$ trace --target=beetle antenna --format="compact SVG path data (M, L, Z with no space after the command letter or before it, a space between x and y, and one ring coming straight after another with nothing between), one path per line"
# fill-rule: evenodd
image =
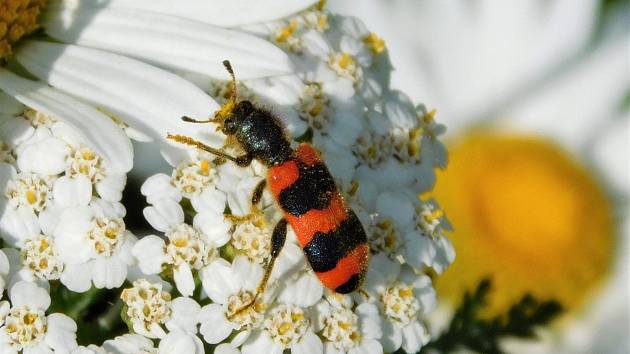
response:
M230 75L232 80L231 82L232 86L230 96L230 101L234 104L236 104L237 95L236 84L236 80L234 72L229 60L224 60L223 63L224 66Z

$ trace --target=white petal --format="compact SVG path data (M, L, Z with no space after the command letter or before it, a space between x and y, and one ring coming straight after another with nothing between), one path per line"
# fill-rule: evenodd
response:
M403 340L402 347L407 353L414 353L419 351L423 345L429 341L429 335L424 327L420 323L416 322L412 322L403 328L402 331Z
M404 228L411 222L415 212L411 201L405 196L399 193L386 192L379 195L376 202L376 208L380 215L389 217L396 222L399 228Z
M90 202L90 207L96 217L119 218L124 218L126 211L124 205L118 202L113 202L107 201L99 198L95 198Z
M102 257L97 257L93 262L93 280L95 288L105 288L110 289L120 287L125 280L127 273L127 266L115 255L108 258Z
M149 235L140 239L134 246L132 250L132 254L138 261L138 265L142 272L146 274L159 274L162 270L162 265L166 260L166 255L164 252L165 243L163 239L154 235Z
M309 329L303 336L300 341L294 344L291 348L291 352L297 354L319 354L323 353L323 345L321 339L311 331Z
M361 343L360 346L349 352L348 354L383 354L383 348L381 344L377 340L368 338L364 338Z
M167 132L181 134L202 140L217 146L223 141L224 137L212 129L201 129L193 124L183 124L179 118L184 115L201 118L210 117L219 106L212 98L191 83L176 75L141 62L115 54L88 48L40 42L29 41L16 53L16 57L31 73L50 84L96 105L115 115L131 126L156 138L163 140Z
M278 298L278 302L293 304L302 307L308 307L313 305L319 301L323 294L323 286L317 277L311 272L305 272L294 281L287 282L285 287L280 294Z
M9 295L13 307L28 306L37 309L45 310L49 307L51 300L49 295L44 289L39 287L33 283L22 281L20 281L13 286L9 291Z
M383 335L380 341L382 342L383 348L386 352L394 352L399 349L402 343L402 332L400 328L396 325L388 321L384 321L383 326Z
M234 257L231 267L231 274L233 278L231 282L234 286L234 290L241 288L249 290L254 290L258 285L264 273L262 266L255 262L250 261L247 257L241 255Z
M9 274L10 266L9 260L6 254L1 250L0 251L0 274L1 276L5 276Z
M199 314L200 329L199 330L206 342L210 344L216 344L221 342L230 335L233 329L232 325L226 318L221 305L217 304L210 304L205 306L204 306Z
M215 348L214 353L217 354L239 354L241 353L239 349L235 348L234 346L230 344L224 343L225 344L221 344Z
M160 173L147 178L141 187L141 193L146 197L149 204L153 204L157 201L164 198L170 198L177 202L181 200L182 196L178 189L172 185L170 176Z
M77 9L61 8L49 10L43 24L46 31L50 36L61 41L96 48L127 55L162 67L204 74L216 79L227 80L228 74L222 64L222 60L229 59L239 79L248 79L289 73L293 70L287 54L267 41L248 34L178 17L158 14L153 7L151 12L125 9L97 9L81 7Z
M388 256L383 253L379 253L371 257L365 284L364 288L379 293L385 290L386 286L398 277L401 267L400 263L396 261L392 261Z
M54 354L53 350L43 341L41 341L35 344L24 348L21 353L24 354Z
M196 333L196 326L198 322L198 318L197 317L201 309L200 305L193 299L185 297L179 297L171 302L172 315L171 319L165 324L169 330L180 329L189 332Z
M174 280L178 290L182 295L187 296L192 296L195 288L195 285L191 269L188 263L182 263L176 266L175 266L173 270Z
M84 292L90 289L92 285L92 262L81 264L66 264L64 271L61 275L60 280L69 290L80 293Z
M77 325L71 318L63 314L55 313L48 316L47 319L48 330L45 339L46 343L57 352L63 353L64 352L68 352L74 350L77 346L76 337Z
M109 173L103 179L96 183L95 187L97 192L101 198L105 200L114 202L122 200L122 192L125 186L127 177L126 178L126 174Z
M417 269L421 269L425 266L431 266L435 258L437 252L433 241L426 235L416 232L411 232L404 235L405 242L405 246L403 250L405 261L409 263L413 267Z
M69 148L62 140L55 138L50 138L23 146L18 157L18 165L20 170L46 175L57 175L65 170L67 156L69 152ZM0 85L2 85L2 71L0 71Z
M80 175L73 178L63 176L57 179L54 184L53 193L55 203L61 207L78 206L87 206L92 196L92 185L89 179L82 175Z
M0 236L6 241L12 244L20 245L25 240L40 233L40 229L36 214L29 208L25 207L21 207L17 209L6 209L0 219Z
M35 131L35 130L26 119L16 119L10 118L0 124L0 136L1 140L13 148L30 138ZM0 95L4 95L1 91Z
M261 353L272 354L281 354L283 351L283 347L275 344L269 335L267 331L257 331L251 335L247 342L245 342L241 348L243 354L257 354Z
M192 354L204 354L203 343L194 335L192 335L181 330L175 330L170 333L160 341L159 348L159 354L179 354L183 353Z
M213 262L201 270L201 275L203 287L207 295L213 302L222 304L226 302L228 296L238 289L234 289L233 281L235 281L231 267L231 265L225 260L221 258Z
M382 335L381 320L378 309L375 304L369 303L363 303L357 307L355 311L359 316L361 320L361 330L364 336L371 338L381 338Z
M24 106L20 102L16 100L12 97L0 91L0 114L12 115L16 115L20 113L24 110Z
M133 160L131 142L120 128L116 126L109 117L93 108L73 98L43 84L21 78L6 70L0 69L0 88L9 93L25 104L32 108L55 117L61 121L65 122L78 130L84 138L86 143L108 162L114 171L121 172L127 172L132 168Z
M213 213L198 213L193 220L193 224L195 228L203 232L203 233L216 247L220 247L224 245L229 241L231 236L228 232L231 226L231 223L225 219L222 213L218 215Z
M225 27L229 27L278 19L297 12L315 4L318 0L247 0L212 2L189 0L181 0L176 4L168 0L137 0L133 1L123 0L110 0L104 3L98 0L59 0L53 3L61 3L67 6L77 6L80 2L80 6L102 7L105 3L107 8L123 8L143 10L147 12L151 11L213 24Z
M7 185L8 181L15 179L17 173L15 169L12 165L5 163L0 163L0 190L6 190Z
M191 203L195 210L200 213L203 212L213 212L219 214L223 214L225 207L227 198L225 193L214 188L207 188L198 196L196 196L191 199Z
M152 206L146 207L143 211L144 216L154 229L164 232L168 231L171 228L184 222L184 213L182 208L179 203L176 202L171 199L161 199Z

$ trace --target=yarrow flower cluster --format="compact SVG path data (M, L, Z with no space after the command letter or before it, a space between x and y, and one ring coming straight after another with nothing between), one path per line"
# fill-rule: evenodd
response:
M435 307L435 294L428 273L441 273L454 259L453 249L445 233L451 227L436 201L418 196L430 192L435 180L435 169L446 166L446 151L438 138L446 129L436 121L435 111L414 104L401 92L389 89L390 64L384 40L368 30L359 20L330 14L323 5L303 0L300 9L287 5L283 15L229 24L229 16L210 24L190 13L163 14L159 5L151 13L115 4L103 7L95 3L79 10L68 0L52 6L42 26L48 35L61 41L73 38L61 30L61 16L69 9L93 18L93 24L85 24L80 16L72 20L86 27L77 42L56 59L55 74L47 75L34 53L52 53L59 44L29 41L16 55L16 60L37 77L48 80L53 87L41 87L0 67L0 89L22 102L0 112L0 235L6 247L0 253L0 294L10 294L0 305L0 346L9 352L102 353L203 353L208 346L216 353L350 353L417 352L429 340L423 317ZM324 288L309 265L291 228L265 289L258 288L271 256L273 227L284 215L265 188L259 203L252 205L252 195L268 171L258 160L244 168L206 152L188 150L165 143L166 131L189 136L236 155L242 148L216 131L216 126L173 123L184 114L211 114L230 98L231 84L224 72L187 63L149 57L130 46L118 45L114 54L83 46L109 49L107 40L96 35L114 19L145 15L177 33L205 33L209 39L196 47L213 46L234 64L239 98L269 109L284 123L292 145L309 142L319 151L349 207L356 212L368 236L371 260L362 289L350 295L341 295ZM52 291L62 286L74 293L92 293L98 289L119 289L120 314L131 333L87 346L77 345L75 320L60 314L46 314ZM116 89L139 84L129 75L115 76L124 83L110 85L111 95L93 91L66 69L89 58L99 65L101 55L120 62L121 70L133 66L174 83L164 90L178 97L177 88L193 94L187 102L154 92L145 93L164 109L148 107L139 91L137 101L118 95ZM137 238L128 228L122 193L134 158L130 138L144 142L159 138L159 148L173 170L148 177L140 188L146 204L142 214L154 231ZM248 50L270 53L253 66L246 57ZM120 54L159 64L165 71ZM183 77L205 89L205 94L188 82ZM244 40L238 49L232 41Z

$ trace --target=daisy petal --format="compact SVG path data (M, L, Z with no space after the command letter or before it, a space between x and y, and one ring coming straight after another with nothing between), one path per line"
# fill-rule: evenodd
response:
M219 106L215 101L193 84L176 75L157 68L142 62L104 51L76 46L33 41L28 41L16 54L16 58L30 72L52 85L92 103L96 104L121 119L132 127L148 134L155 138L163 139L168 132L183 134L216 145L222 143L223 137L211 129L202 130L192 124L182 124L179 118L184 115L201 118L210 116ZM205 131L208 139L204 139L199 131Z
M113 170L117 172L126 172L131 169L133 162L133 155L131 143L123 131L114 124L110 118L91 107L55 89L38 82L24 79L4 69L0 69L0 88L28 106L63 121L77 129L85 139L86 143L107 161Z
M228 74L222 64L222 60L229 59L240 79L248 79L292 73L292 65L287 54L267 41L251 35L173 16L169 16L151 12L122 9L98 9L81 7L76 9L66 8L58 8L47 12L47 17L43 25L49 35L62 41L106 50L131 56L153 64L171 69L183 70L207 75L214 78L225 80Z
M169 0L111 0L104 2L100 0L55 0L50 6L64 5L70 7L75 7L79 4L83 7L103 7L105 3L107 8L122 8L143 10L145 12L156 12L195 20L225 27L230 27L278 19L297 12L315 4L319 0L237 0L216 2L212 1L181 0L176 3Z

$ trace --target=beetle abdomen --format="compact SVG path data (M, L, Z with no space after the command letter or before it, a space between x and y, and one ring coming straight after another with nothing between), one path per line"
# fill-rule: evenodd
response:
M307 144L301 144L295 153L295 157L277 166L271 167L268 172L268 184L276 200L285 213L285 217L293 229L313 269L323 284L328 288L340 293L348 293L357 289L364 277L368 263L368 251L366 234L359 220L353 211L346 206L335 185L333 178L313 147Z

